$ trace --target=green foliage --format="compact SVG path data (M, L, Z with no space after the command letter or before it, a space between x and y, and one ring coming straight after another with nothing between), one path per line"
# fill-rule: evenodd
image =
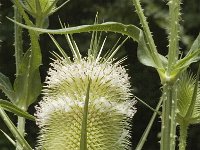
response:
M191 49L189 51L185 57L179 60L178 61L174 67L175 70L184 70L191 64L195 62L199 61L200 57L200 33L199 35L196 39L192 45Z
M7 77L1 73L0 74L0 88L9 99L13 102L14 102L16 98L15 93L13 89L12 85L8 77Z
M199 110L200 104L200 89L198 79L199 76L195 76L186 72L184 72L181 76L178 85L177 89L178 89L177 95L178 101L178 114L177 119L179 124L182 125L183 123L187 124L187 125L200 123L200 108Z
M15 105L12 103L5 100L1 100L0 98L0 106L4 109L17 115L33 121L35 120L35 117L26 112L19 108Z
M26 110L30 104L32 104L36 99L40 93L41 89L41 83L40 78L39 67L41 64L41 56L40 47L38 41L38 35L33 32L34 31L29 31L29 33L31 41L31 48L28 50L26 52L23 56L21 63L22 64L15 64L19 66L19 73L16 78L14 85L14 90L15 90L17 94L15 103L20 107ZM27 15L24 11L22 7L18 1L14 1L14 2L19 10L19 11L25 20L25 21L28 25L32 25L31 21L29 20Z
M166 123L162 118L163 122L168 124L170 120L174 120L176 116L176 91L180 92L177 96L186 99L182 101L178 98L178 103L177 107L181 110L178 114L179 119L177 120L183 119L189 109L193 117L190 121L192 123L199 123L198 91L197 94L197 100L194 104L195 108L191 103L191 96L195 88L193 88L193 78L188 78L183 80L182 75L179 83L185 83L185 85L180 85L176 86L177 80L182 72L188 68L193 63L199 61L200 41L200 34L196 39L191 47L184 58L184 54L180 56L179 47L179 39L181 43L188 44L183 47L190 47L189 42L191 38L187 35L194 26L196 30L198 30L199 20L198 22L199 13L197 13L198 6L198 2L194 0L188 2L184 2L183 9L185 13L183 17L184 21L185 31L178 21L180 18L180 11L176 5L172 2L181 2L177 0L169 1L170 13L170 19L168 17L165 5L155 0L141 0L144 4L145 12L151 15L149 20L161 27L168 28L167 32L169 33L169 50L167 56L162 55L157 52L162 44L162 39L157 43L158 49L155 45L146 19L141 8L139 0L133 0L142 25L142 30L132 25L127 25L115 22L107 22L102 24L88 25L61 29L59 30L50 30L40 29L40 27L47 28L50 15L67 3L67 0L57 8L56 7L58 0L52 1L38 1L40 0L31 1L23 0L23 3L15 0L15 4L18 8L25 21L26 26L18 24L30 30L28 31L31 41L31 47L26 51L21 50L22 54L21 61L16 61L16 69L17 67L16 78L13 87L9 78L2 74L0 74L0 88L8 98L12 102L21 108L26 109L36 100L41 90L41 85L39 67L41 64L41 54L38 41L40 33L44 32L52 34L65 34L67 40L70 46L74 56L80 59L77 47L71 35L67 34L95 31L109 31L124 34L131 38L138 43L138 48L137 52L138 58L142 64L155 68L158 72L163 86L163 97L167 99L163 101L163 113L169 118ZM129 8L129 5L123 1L117 1L113 0L112 2L96 2L92 1L95 7L90 7L85 11L92 11L97 8L103 8L102 10L105 20L107 20L108 16L113 16L118 20L125 22L131 22L126 18L130 18L130 13L123 8ZM55 39L51 36L53 41L66 60L68 56ZM171 140L173 141L176 128L176 122L170 122L171 127L171 134L166 134L171 136ZM122 44L115 48L113 48L106 58L107 59L116 53ZM32 23L26 14L26 11L33 16L34 23ZM159 30L155 29L154 37L160 38ZM9 102L6 106L10 105L9 109L12 111L16 111L13 106ZM98 46L100 42L97 40L91 40ZM172 145L171 149L173 149L173 144L165 144L167 147ZM189 9L189 4L193 5L193 9ZM60 59L61 57L55 53L53 54ZM89 0L85 1L85 5L91 1ZM116 7L121 9L111 9L112 7ZM186 138L181 132L181 137ZM80 3L78 0L72 3ZM185 129L185 125L179 128ZM117 16L120 10L121 15ZM197 18L191 22L192 18ZM87 22L83 18L82 22ZM106 40L106 38L103 42L103 46ZM189 14L187 11L193 12ZM95 47L91 47L92 51ZM97 51L101 51L100 47ZM67 60L71 63L71 59ZM77 4L78 7L81 4ZM167 21L171 20L171 23ZM96 36L94 32L93 36ZM171 119L167 116L171 116Z
M200 88L199 83L200 65L197 74L197 76L193 76L193 75L186 72L185 72L181 75L180 80L177 87L178 91L177 90L178 105L177 121L180 127L179 145L179 149L181 150L185 150L186 148L187 143L188 127L192 124L196 124L200 123Z
M0 105L0 115L7 126L13 135L19 143L20 144L20 148L28 150L32 150L32 149L25 139L23 137L19 132L15 126L9 118L5 112Z

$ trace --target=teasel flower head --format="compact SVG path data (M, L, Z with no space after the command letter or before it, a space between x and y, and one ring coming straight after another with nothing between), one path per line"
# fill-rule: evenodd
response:
M57 4L59 0L22 0L21 4L26 11L27 12L34 18L36 19L36 26L39 27L48 27L48 16L52 15L53 13L57 11L61 8L70 1L68 0L67 0L60 5L58 7Z
M110 149L115 150L130 149L130 141L131 119L134 115L136 111L134 105L137 101L131 100L132 96L130 88L131 88L128 75L125 68L121 64L121 60L115 61L113 58L115 52L120 48L124 41L120 45L113 49L113 51L105 56L100 57L105 41L104 39L102 46L97 46L100 43L95 43L97 36L94 39L95 31L93 35L88 53L88 57L82 58L75 42L71 36L66 35L67 42L71 44L71 50L74 57L72 61L64 52L53 37L51 36L52 39L64 57L61 57L57 54L54 53L57 59L52 63L48 73L43 91L44 96L36 108L37 123L41 130L38 139L38 149L55 150L53 149L72 150L79 150L81 141L83 123L85 110L85 106L88 105L86 129L87 139L87 150L106 150ZM96 45L99 49L94 49ZM86 103L86 99L88 99L88 103ZM88 86L90 87L88 91Z
M177 92L178 106L177 121L180 125L183 122L189 124L187 125L200 123L200 87L198 79L198 76L196 76L192 74L185 71L186 72L183 72L178 82L177 87Z

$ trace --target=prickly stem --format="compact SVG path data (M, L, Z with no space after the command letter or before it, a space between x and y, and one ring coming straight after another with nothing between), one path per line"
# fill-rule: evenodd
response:
M176 128L176 121L175 116L176 118L176 113L177 97L176 99L177 92L176 87L176 83L172 84L165 83L163 87L163 94L162 99L163 97L162 114L162 121L161 138L161 150L167 150L165 149L173 150L175 147Z

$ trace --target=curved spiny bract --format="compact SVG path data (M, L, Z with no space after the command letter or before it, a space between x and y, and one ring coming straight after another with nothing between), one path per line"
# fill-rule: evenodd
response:
M178 89L177 93L178 103L178 122L180 122L183 120L185 121L189 124L195 124L200 123L200 84L198 83L197 87L197 91L194 106L191 108L190 107L191 104L193 100L194 88L195 88L196 76L193 75L189 73L185 72L181 75L178 85L177 89ZM192 109L192 111L191 115L188 116L189 109L191 109Z

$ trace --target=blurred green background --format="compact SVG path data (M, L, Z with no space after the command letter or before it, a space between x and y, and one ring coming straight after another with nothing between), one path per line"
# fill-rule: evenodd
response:
M52 16L50 17L49 24L49 28L55 29L60 27L58 19L59 18L64 22L72 26L87 24L93 24L95 15L98 11L100 22L113 21L121 22L125 24L133 24L140 27L139 21L132 5L131 0L71 0L65 7L61 9ZM161 95L161 87L158 75L154 69L145 66L139 63L136 55L137 45L130 38L124 45L118 53L118 57L128 56L128 59L124 62L131 78L133 93L140 98L153 107L155 107ZM11 81L14 81L15 75L15 68L14 49L13 42L14 38L13 29L13 23L9 21L6 17L13 18L13 10L12 3L7 0L0 0L2 4L0 11L1 16L0 33L0 40L2 40L0 50L0 72L1 72L10 77ZM168 8L166 4L166 0L141 0L146 14L148 17L149 24L154 36L155 42L161 54L166 55L168 42L167 41ZM182 11L181 30L180 49L184 55L190 46L192 41L200 33L200 0L183 0ZM133 126L132 131L132 146L134 150L153 112L139 102L137 104L137 112L132 121ZM50 39L47 35L42 35L40 40L43 57L43 64L40 68L42 79L44 81L49 65L51 56L50 52L55 51L57 52L56 48ZM145 144L143 150L159 150L159 143L160 119L157 118ZM200 150L200 126L192 126L189 128L188 145L187 150ZM87 33L73 35L79 47L83 54L88 50L91 34ZM27 138L33 147L36 143L38 129L34 122L27 121L26 126L27 134ZM102 36L108 36L105 49L106 50L110 49L119 37L126 38L118 34L106 33ZM4 136L0 132L0 150L13 150L14 148ZM69 49L63 36L55 36L56 38L69 55ZM0 129L1 129L10 135L9 131L1 119L0 120ZM24 31L24 44L26 47L29 43L27 33ZM38 103L35 103L30 107L29 112L33 114L35 111L34 106ZM192 64L191 69L194 73L197 68L197 64ZM16 121L16 116L9 114L15 123ZM0 98L5 98L1 92L0 94ZM58 1L62 4L62 0ZM38 101L41 100L39 96Z

